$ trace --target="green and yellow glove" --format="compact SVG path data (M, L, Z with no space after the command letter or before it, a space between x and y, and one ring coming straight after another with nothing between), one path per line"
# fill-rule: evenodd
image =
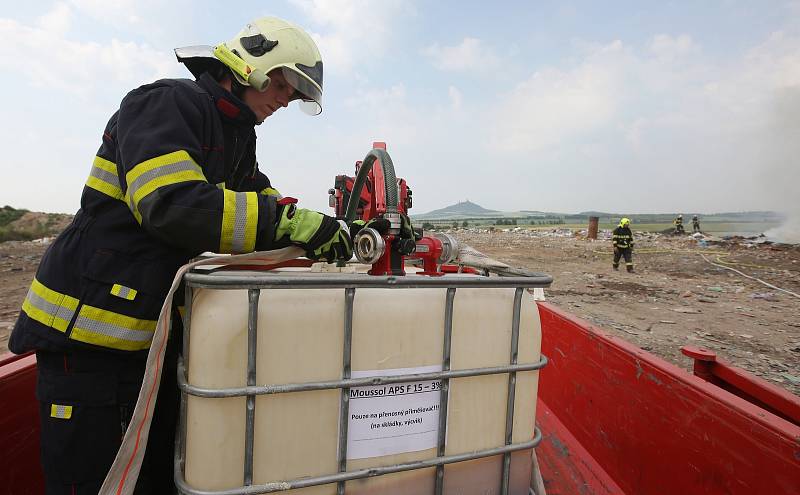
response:
M331 263L339 259L349 260L353 254L353 246L350 234L344 224L331 217L315 211L299 208L293 204L289 204L282 207L274 238L278 241L288 238L289 242L304 249L308 258L315 260L324 260Z
M356 220L350 224L349 228L352 240L364 228L374 228L379 234L384 235L388 232L390 225L389 220L382 218L374 218L366 222L363 220Z

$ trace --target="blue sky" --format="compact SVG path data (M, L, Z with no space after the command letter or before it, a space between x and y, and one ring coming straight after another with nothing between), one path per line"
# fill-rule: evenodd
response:
M413 187L416 214L468 199L492 209L511 210L655 212L751 210L755 209L798 210L800 135L800 1L744 2L557 2L397 1L318 0L211 2L136 0L73 0L30 2L0 0L0 90L5 97L0 125L0 203L40 211L75 212L106 121L128 90L162 77L189 77L172 53L173 47L217 43L231 38L250 18L276 14L306 28L317 39L325 65L324 112L311 118L290 105L259 126L259 164L284 194L299 197L303 206L327 212L327 191L338 173L352 173L354 162L364 156L374 140L386 140L397 171Z

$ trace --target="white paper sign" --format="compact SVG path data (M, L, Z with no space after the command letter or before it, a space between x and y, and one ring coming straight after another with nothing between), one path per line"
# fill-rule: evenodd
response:
M347 459L360 459L429 449L437 446L441 389L441 380L434 380L385 385L350 388ZM424 367L369 371L355 371L351 373L352 378L427 373L441 371L441 365Z

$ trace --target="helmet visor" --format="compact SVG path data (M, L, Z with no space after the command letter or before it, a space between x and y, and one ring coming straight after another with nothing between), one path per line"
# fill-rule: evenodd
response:
M294 70L286 66L282 66L282 73L288 84L290 84L296 91L292 99L298 99L300 108L304 112L310 115L319 115L322 110L321 102L322 98L322 93L317 86L305 77L299 74Z

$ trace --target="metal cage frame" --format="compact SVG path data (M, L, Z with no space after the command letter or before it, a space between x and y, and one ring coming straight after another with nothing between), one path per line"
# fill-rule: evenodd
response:
M337 495L344 495L346 481L436 466L434 494L442 495L444 483L444 465L502 454L503 458L500 494L508 495L511 452L534 448L542 441L542 434L537 426L534 430L534 437L527 442L512 443L517 372L539 370L547 364L547 359L543 354L536 363L518 363L519 332L522 296L526 289L548 287L552 282L550 275L534 274L529 277L479 277L451 276L433 277L410 275L401 277L360 275L288 276L272 273L249 275L233 272L201 273L196 270L184 276L186 301L183 322L183 350L178 362L178 385L181 392L179 431L174 459L175 483L180 493L187 495L254 495L333 483L337 483ZM261 289L300 289L304 288L340 289L345 291L344 326L344 339L341 380L256 386L257 319ZM402 289L407 288L446 288L442 371L429 373L351 378L351 355L354 301L356 290L362 288ZM436 457L407 463L350 471L346 471L349 399L350 387L392 384L423 380L441 380L439 419ZM341 388L338 446L337 450L338 472L334 474L276 481L253 486L253 465L255 406L257 395L330 389ZM247 383L245 387L218 389L201 388L188 384L187 369L193 292L195 288L248 291L248 322ZM245 442L243 486L239 488L213 491L193 489L185 479L186 417L188 395L217 398L232 397L246 397ZM454 299L457 288L515 288L509 365L457 370L450 370L450 358ZM509 374L504 445L489 449L454 455L444 455L450 378L457 378L505 373Z

